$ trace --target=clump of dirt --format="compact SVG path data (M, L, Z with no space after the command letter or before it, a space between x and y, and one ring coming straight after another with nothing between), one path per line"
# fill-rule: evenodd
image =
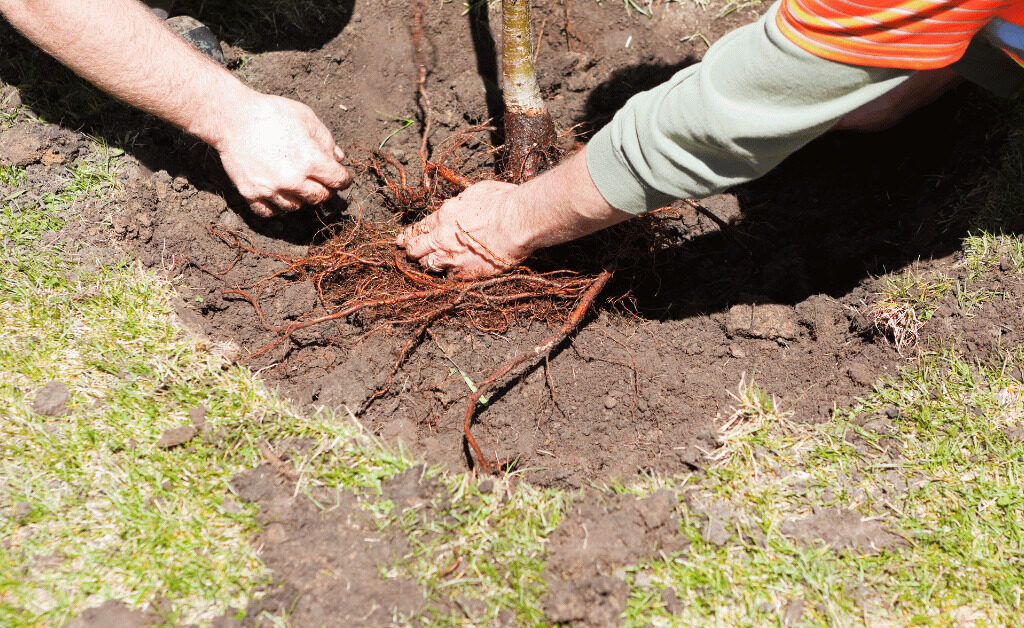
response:
M426 604L421 588L413 582L398 577L382 578L382 571L411 549L398 533L383 537L368 511L360 505L358 496L351 493L323 488L313 489L310 495L296 492L294 482L285 477L270 463L265 463L232 479L232 486L241 498L261 506L257 519L262 529L256 542L263 550L261 558L273 572L273 587L263 597L251 601L240 624L244 626L274 626L267 617L286 614L291 624L301 626L390 625L400 618L409 618L422 612ZM384 484L383 498L392 499L398 510L446 500L447 494L439 483L423 479L423 467L416 467L396 476ZM221 622L227 622L235 613L229 612Z
M592 491L571 507L565 519L549 538L549 558L545 576L549 589L544 605L544 613L553 623L571 623L576 627L617 625L620 613L625 609L629 586L617 572L619 568L662 553L669 554L685 549L690 543L679 532L679 519L676 512L677 498L668 491L661 491L644 500L632 495L613 495Z
M888 530L883 523L875 519L866 518L859 512L846 509L836 508L834 509L823 509L807 517L783 523L781 530L783 534L806 545L824 544L836 552L855 551L862 553L873 553L898 547L909 544L904 538Z
M64 383L57 381L51 381L46 384L36 393L32 406L33 411L41 415L51 417L64 416L68 411L68 403L72 394Z
M64 628L107 628L113 626L121 628L145 628L161 624L164 620L157 614L150 611L132 610L118 600L108 600L99 606L85 610L77 617L66 624Z

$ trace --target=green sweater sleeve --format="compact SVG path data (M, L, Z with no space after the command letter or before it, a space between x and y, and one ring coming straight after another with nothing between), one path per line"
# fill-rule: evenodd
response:
M591 141L587 148L587 165L592 178L605 199L617 209L637 214L659 208L678 198L701 198L763 175L795 151L831 128L840 117L894 88L909 76L910 71L847 65L818 58L788 41L775 24L776 4L758 22L736 29L715 43L701 62L682 70L664 84L633 97Z

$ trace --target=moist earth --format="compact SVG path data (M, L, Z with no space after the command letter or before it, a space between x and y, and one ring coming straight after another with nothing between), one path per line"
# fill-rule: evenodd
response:
M716 221L688 206L677 206L671 247L657 249L612 280L594 316L545 363L490 399L473 430L489 458L514 461L537 484L576 487L593 478L626 477L646 471L673 473L699 468L717 442L714 421L730 414L740 378L752 378L799 421L823 422L905 361L864 319L878 285L875 276L917 263L921 271L956 274L959 244L974 216L962 198L989 170L1004 138L986 136L992 122L1006 110L968 85L888 132L874 135L829 134L792 157L769 176L703 202ZM256 358L248 357L279 339L274 327L320 308L315 288L283 270L278 256L304 256L324 224L356 216L377 220L389 216L389 204L374 178L359 171L358 161L379 144L415 174L419 142L416 125L401 131L394 118L418 115L409 3L380 1L350 5L328 17L309 16L308 38L284 34L279 41L236 41L214 13L197 15L226 37L229 68L258 89L309 103L352 155L358 181L351 191L323 206L270 220L247 212L209 149L165 125L92 92L2 25L0 36L13 53L0 60L4 92L3 107L20 100L26 111L64 126L39 126L24 115L3 132L0 159L25 167L28 181L41 183L24 200L59 188L68 164L96 155L84 132L126 147L121 190L112 198L85 203L62 232L45 237L71 243L82 260L92 264L115 262L124 251L173 278L180 296L176 309L187 326L211 339L213 348L259 372L264 379L303 405L357 408L381 385L411 330L400 327L366 336L357 318L306 329ZM663 3L651 19L615 3L572 2L567 23L561 4L537 7L539 81L558 128L590 134L630 97L700 58L708 41L757 17L762 8L743 6L728 13L683 3ZM361 420L388 441L402 440L413 454L457 471L471 465L460 427L469 388L459 370L474 380L551 333L541 322L488 334L462 322L438 325L401 368L388 394L374 402ZM434 117L432 144L498 116L495 51L498 3L478 3L466 16L458 3L426 3L427 88ZM924 340L949 336L980 357L1020 334L1018 316L996 301L966 315L953 304L941 307L921 332ZM66 87L58 92L34 86L28 68L60 77ZM257 255L213 234L213 226L236 231ZM995 278L1001 289L1020 290L1019 275L1011 269ZM223 290L244 285L262 307L262 318L248 301ZM494 159L480 139L476 174L490 169ZM566 268L585 267L579 260L564 259Z
M122 628L144 628L161 624L163 620L159 614L151 611L133 610L117 600L108 600L99 606L85 610L83 613L65 625L65 628L104 628L115 626Z
M545 577L548 585L548 594L544 601L544 612L552 622L584 627L618 625L619 616L625 609L630 588L619 569L662 553L669 554L683 550L690 542L679 533L679 518L676 512L677 497L666 490L643 499L630 495L614 495L592 490L581 500L571 506L565 519L550 537L548 549L549 555ZM665 595L670 605L675 593L668 589Z
M294 483L281 475L269 464L265 463L232 479L232 485L241 499L257 504L261 508L257 517L262 529L255 543L264 548L260 558L274 572L272 589L261 597L250 602L244 613L245 620L235 620L231 610L214 624L221 626L277 626L269 617L287 616L290 625L305 626L400 625L402 620L422 612L426 604L422 590L415 582L397 577L381 577L390 565L412 550L398 532L385 537L357 494L334 489L318 488L309 492L297 491ZM424 478L424 467L418 465L385 482L380 499L391 499L398 512L413 507L429 511L444 504L448 495L437 481Z

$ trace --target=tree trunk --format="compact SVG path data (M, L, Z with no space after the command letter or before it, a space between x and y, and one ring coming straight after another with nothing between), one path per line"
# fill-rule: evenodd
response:
M534 70L532 34L529 0L502 0L503 19L502 32L503 57L502 55L505 141L505 170L510 179L517 183L532 178L542 166L547 164L557 138L552 120L542 99Z

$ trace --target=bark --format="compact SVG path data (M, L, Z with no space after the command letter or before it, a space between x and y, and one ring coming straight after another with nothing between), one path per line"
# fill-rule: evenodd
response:
M533 35L531 25L529 0L502 0L503 19L502 32L503 53L502 57L505 140L505 170L512 182L520 182L532 178L540 168L548 163L557 138L552 120L543 101L536 78L533 60Z

